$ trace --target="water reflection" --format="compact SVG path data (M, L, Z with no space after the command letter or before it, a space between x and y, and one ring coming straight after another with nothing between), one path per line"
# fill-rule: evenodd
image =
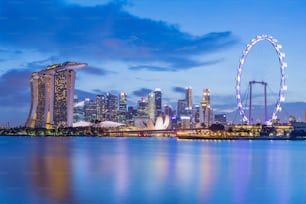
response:
M306 189L306 167L304 159L306 155L306 143L301 141L187 141L170 138L80 138L41 138L19 137L1 137L0 144L0 203L305 203L306 199L303 195Z
M34 145L31 153L31 169L34 189L32 189L50 200L59 203L73 203L72 192L72 180L71 176L72 169L70 161L70 150L68 147L67 143L59 142L51 142L52 146L50 143L43 143L38 145Z

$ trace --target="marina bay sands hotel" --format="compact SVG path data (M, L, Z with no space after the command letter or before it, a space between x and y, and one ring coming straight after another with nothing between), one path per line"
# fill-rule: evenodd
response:
M26 122L26 127L35 128L45 128L50 129L60 127L71 127L73 120L73 109L74 89L76 73L75 74L75 69L86 67L88 65L85 63L70 62L66 62L62 64L56 64L49 66L45 69L41 71L32 73L30 80L31 86L31 106L28 118Z

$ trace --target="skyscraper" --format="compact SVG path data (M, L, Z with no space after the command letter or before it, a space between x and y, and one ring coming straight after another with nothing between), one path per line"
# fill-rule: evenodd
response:
M29 115L26 122L26 127L37 128L45 128L68 127L72 126L73 118L74 87L75 79L75 73L74 69L82 68L88 65L85 63L70 62L66 62L62 64L56 64L49 66L45 69L39 72L33 72L30 79L31 87L31 106L30 110Z
M180 99L179 101L178 99L177 106L177 116L180 121L181 117L186 115L186 110L187 104L186 99Z
M119 97L120 97L119 100L119 114L118 118L120 123L126 123L127 113L127 94L123 92L122 92Z
M96 119L97 121L97 106L96 101L92 100L88 98L87 99L86 97L84 106L85 112L85 121L90 122L95 122Z
M190 87L186 87L185 92L185 97L187 104L187 108L190 110L192 110L192 88Z
M127 117L127 124L132 125L134 125L134 117L137 116L137 110L132 106L128 106Z
M193 112L193 117L194 121L193 121L196 127L199 127L200 125L200 106L199 105L195 105Z
M156 110L155 105L155 97L154 92L150 92L152 93L149 93L148 98L148 112L149 118L153 121L155 121Z
M148 116L148 102L146 102L144 98L140 98L142 99L138 101L138 106L137 111L138 109L138 116L144 117L142 116Z
M113 121L117 122L118 120L118 96L110 94L111 93L107 93L106 96L107 101L106 102L106 120Z
M173 115L172 109L170 105L166 104L164 106L164 114L169 116L171 118Z
M156 88L154 92L155 102L155 107L156 111L155 113L155 117L157 117L162 114L162 94L161 89L157 88Z
M208 89L204 89L203 92L202 98L201 105L203 116L202 121L206 127L210 126L211 122L211 115L210 98L210 90Z
M74 108L73 119L73 123L75 123L80 121L84 121L85 119L84 104L84 103L78 101L78 97L76 94L74 97Z
M96 115L98 121L105 121L106 109L106 96L104 95L97 95L96 98L96 113L97 117Z

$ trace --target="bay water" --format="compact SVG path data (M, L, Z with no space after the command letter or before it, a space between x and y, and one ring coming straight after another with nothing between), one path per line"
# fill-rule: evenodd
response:
M106 137L30 137L14 136L10 137L0 136L0 203L14 204L27 203L122 203L306 203L306 141L248 140L179 140L175 138L164 138L152 137L148 138Z

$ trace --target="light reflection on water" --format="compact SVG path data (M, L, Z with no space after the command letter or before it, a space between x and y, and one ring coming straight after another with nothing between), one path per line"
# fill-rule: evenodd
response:
M306 203L306 179L306 141L223 141L177 140L173 138L107 138L85 137L53 138L13 137L0 137L0 203Z

